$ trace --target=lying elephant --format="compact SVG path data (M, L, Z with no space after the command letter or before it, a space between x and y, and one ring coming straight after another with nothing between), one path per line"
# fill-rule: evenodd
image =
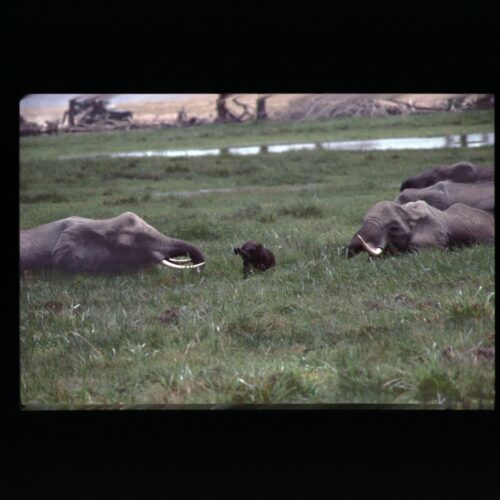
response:
M447 180L459 183L470 183L494 181L494 169L490 167L478 167L468 162L461 162L448 166L438 166L425 171L418 175L411 177L403 182L400 187L400 191L410 188L424 188L432 185L440 181Z
M152 264L161 263L174 268L182 269L202 266L206 261L201 249L185 241L164 236L138 216L131 212L126 212L114 218L103 220L96 220L73 216L20 232L20 271L44 268L58 268L71 272L99 272L114 273L135 271ZM175 259L181 256L189 256L189 258Z
M461 203L490 212L494 215L495 203L495 189L494 182L485 182L472 184L462 183L457 183L449 181L440 181L433 185L425 188L419 189L410 188L403 190L394 201L400 204L404 204L413 201L421 200L425 201L430 205L443 211L455 203Z
M265 248L262 244L254 240L249 240L240 247L234 247L233 252L241 256L243 260L243 275L245 279L253 268L261 271L265 271L275 266L275 258L273 254L270 250Z
M462 245L480 243L492 244L494 240L494 217L485 211L460 203L455 204L443 211L433 207L424 201L411 202L404 205L388 201L382 201L373 206L365 215L362 226L352 239L347 248L349 258L364 250L371 255L380 255L386 248L398 251L403 251L427 247L447 248Z

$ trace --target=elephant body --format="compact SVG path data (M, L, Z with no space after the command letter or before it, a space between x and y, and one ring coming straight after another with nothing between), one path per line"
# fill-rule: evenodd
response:
M467 162L461 162L447 166L438 166L425 171L418 175L411 177L403 182L400 187L400 191L410 188L419 189L430 186L440 181L448 180L453 182L462 183L470 183L494 181L494 169L490 167L479 167Z
M427 247L450 248L456 246L480 243L487 244L494 244L494 217L485 211L460 203L455 204L443 211L431 206L424 201L420 200L402 205L395 202L384 201L376 204L365 215L362 226L353 237L348 247L348 256L351 257L364 250L372 255L378 255L388 248L397 251L404 251Z
M425 201L430 205L443 211L455 203L462 203L477 208L494 213L495 203L495 190L493 182L486 182L470 184L466 183L457 183L449 181L441 181L429 187L418 189L414 188L410 188L403 190L394 201L401 204L421 200Z
M20 262L22 271L30 269L48 268L53 266L53 260L52 251L56 245L59 238L65 230L75 225L92 221L90 219L74 216L41 225L32 229L24 230L20 230Z
M149 265L162 262L168 265L169 259L188 255L194 265L204 263L205 259L200 249L190 243L165 236L132 212L126 212L112 219L98 220L76 217L70 217L20 232L20 271L44 268L59 268L70 272L109 273L132 272ZM173 267L191 267L171 263Z
M245 279L253 268L261 271L265 271L275 266L275 258L272 252L260 243L254 240L249 240L240 247L234 247L234 253L240 255L243 260L243 274Z

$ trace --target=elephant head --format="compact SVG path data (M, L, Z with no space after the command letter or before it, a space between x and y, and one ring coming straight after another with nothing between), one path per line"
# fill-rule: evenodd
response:
M348 256L352 257L363 250L374 256L379 255L385 250L404 251L426 247L436 247L443 248L476 243L494 243L494 218L487 212L459 203L453 205L445 211L439 210L422 201L411 202L403 205L388 201L382 201L373 206L365 215L362 226L356 233L347 247Z
M418 175L411 177L403 182L400 187L400 191L410 188L424 188L432 185L440 181L447 180L459 183L470 183L490 181L494 181L494 169L490 167L478 167L468 162L461 162L447 166L438 166L425 171Z
M275 266L275 258L272 252L260 243L254 240L249 240L240 247L234 247L233 251L242 257L243 261L243 273L244 277L247 277L249 273L253 268L261 271L265 271Z
M30 230L22 231L20 237L20 252L21 270L45 267L59 268L72 272L97 272L114 273L135 271L152 264L161 263L171 267L182 269L202 266L206 261L200 249L185 241L165 236L132 212L126 212L114 218L103 220L96 220L73 217L50 223Z
M430 205L443 211L455 203L463 203L470 206L494 213L495 205L495 188L493 182L471 183L457 183L449 181L440 181L433 185L426 188L417 189L415 188L409 188L402 191L394 201L401 204L421 200L425 201Z

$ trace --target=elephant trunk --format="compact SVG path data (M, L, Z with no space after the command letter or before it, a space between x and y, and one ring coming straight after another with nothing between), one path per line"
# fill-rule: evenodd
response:
M192 244L182 240L172 239L169 243L168 255L164 256L167 258L173 258L188 255L193 263L194 264L199 264L205 262L205 258L203 253L199 248Z
M377 222L369 221L365 221L362 227L353 237L347 248L347 253L348 257L352 257L362 251L366 251L371 255L380 255L382 252L385 246L383 239L383 234Z
M192 244L185 241L171 238L169 238L163 253L163 256L161 261L164 265L178 269L184 269L194 267L199 267L205 264L205 256L199 248Z

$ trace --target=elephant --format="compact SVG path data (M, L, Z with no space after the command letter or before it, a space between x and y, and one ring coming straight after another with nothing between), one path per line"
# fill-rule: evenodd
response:
M240 247L234 247L233 249L234 253L240 255L243 260L243 277L246 278L250 272L254 269L265 271L275 266L275 258L272 252L260 243L254 240L249 240Z
M408 188L401 192L394 201L400 204L404 204L413 201L421 200L425 201L430 205L443 211L455 203L461 203L490 212L494 215L495 203L495 187L493 182L485 182L473 184L461 183L457 183L449 181L441 181L428 187L419 189L413 188Z
M361 227L351 240L347 248L347 256L352 257L363 250L374 256L380 255L386 249L395 252L407 251L426 247L451 248L458 246L481 243L488 244L494 244L494 217L485 211L461 203L457 203L443 211L433 207L423 200L402 204L389 201L383 201L376 204L366 213Z
M125 212L113 218L101 220L96 220L74 216L52 222L30 229L20 231L20 271L48 268L55 268L70 272L103 273L113 274L136 271L153 264L160 263L177 269L198 268L205 264L205 258L201 250L189 242L164 236L133 212Z
M447 180L459 183L470 183L494 181L494 169L491 167L479 167L467 162L461 162L447 166L438 166L425 171L418 175L411 177L403 182L400 187L400 191L410 188L424 188L432 185L440 181Z

